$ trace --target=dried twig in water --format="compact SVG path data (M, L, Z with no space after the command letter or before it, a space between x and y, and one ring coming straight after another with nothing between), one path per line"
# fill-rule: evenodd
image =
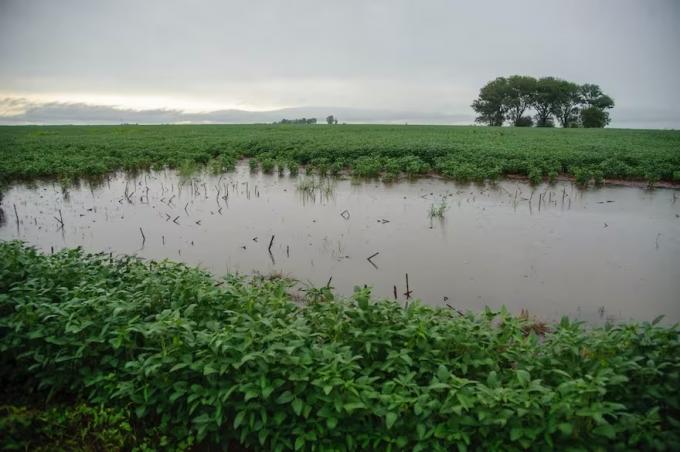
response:
M58 210L59 214L59 218L54 217L56 221L60 223L59 229L63 229L64 225L63 218L61 210Z
M450 309L457 313L461 316L465 315L462 312L451 305L447 303L446 302L446 306Z
M405 274L406 286L407 291L403 294L405 295L407 300L410 299L411 295L413 291L409 289L409 280L408 273Z
M18 232L19 228L19 223L20 225L17 209L15 204L13 204L14 211L16 220L17 230Z
M377 269L378 268L376 264L372 261L372 258L377 257L375 256L379 255L379 252L377 252L371 255L372 256L367 257L367 261Z

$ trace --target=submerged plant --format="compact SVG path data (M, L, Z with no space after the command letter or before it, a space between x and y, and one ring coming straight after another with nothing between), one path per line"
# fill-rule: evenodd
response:
M288 162L286 166L287 166L289 173L290 176L294 176L293 177L298 175L299 169L298 164L294 162Z
M300 180L297 185L297 190L303 194L303 196L314 198L318 192L320 197L324 197L328 198L332 196L335 189L335 185L331 179L322 177L317 178L308 176Z
M190 178L199 171L199 167L196 163L189 160L185 160L178 166L177 171L178 175L181 180L185 180Z
M432 203L429 210L428 215L430 219L436 218L443 219L445 215L446 210L448 209L448 205L446 201L446 197L443 196L438 204Z
M270 159L264 159L261 161L261 165L263 173L267 174L271 174L275 168L275 164L274 160Z

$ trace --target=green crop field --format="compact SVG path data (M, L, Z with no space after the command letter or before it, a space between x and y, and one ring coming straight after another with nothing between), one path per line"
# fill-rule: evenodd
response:
M171 449L200 445L200 450L236 443L254 450L450 450L455 443L459 450L640 450L677 450L680 445L680 330L653 322L592 328L565 319L549 326L502 311L462 314L450 309L435 309L412 302L407 308L393 301L372 300L369 289L357 290L351 299L337 299L328 288L308 290L303 302L289 293L291 285L286 279L229 276L220 284L203 271L179 264L87 254L73 249L45 256L17 242L0 243L0 380L2 391L0 426L4 446L21 449L66 450L86 444L93 450L130 450L132 446Z
M541 129L446 126L327 125L179 125L147 126L125 125L121 126L52 126L0 127L0 180L7 181L55 176L65 179L101 175L115 170L191 166L197 164L209 164L218 169L230 168L241 157L255 157L265 171L302 165L324 174L348 171L357 176L392 178L434 172L462 181L495 179L510 174L527 176L534 182L553 179L560 175L574 176L581 185L611 179L680 182L680 131L609 129Z
M23 243L0 242L0 436L3 448L41 450L431 450L547 450L676 450L680 448L680 327L658 323L623 322L595 328L567 319L549 324L505 311L473 313L374 299L366 287L345 298L334 295L332 286L294 291L294 281L277 276L226 276L222 281L199 269L167 261L159 262L66 249L47 256ZM680 182L680 131L593 129L541 129L435 126L335 125L127 125L123 126L50 126L0 127L0 187L19 181L54 178L64 185L121 170L175 168L185 175L204 166L215 172L230 170L241 158L249 158L251 170L343 174L387 180L435 174L461 181L493 180L509 175L523 175L535 183L569 175L582 185L616 179L656 182ZM320 181L301 181L299 190L321 190ZM431 206L430 217L443 217L446 203ZM15 206L17 233L22 224Z

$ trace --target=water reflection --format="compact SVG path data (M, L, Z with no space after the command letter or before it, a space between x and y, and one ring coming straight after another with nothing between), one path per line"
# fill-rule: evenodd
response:
M568 183L533 187L517 181L503 181L491 186L461 185L435 178L391 183L322 179L309 175L296 176L251 174L247 166L239 166L236 172L222 175L200 174L182 178L170 171L118 175L63 188L57 182L14 187L5 192L0 217L0 239L21 239L45 249L80 246L90 250L132 254L152 258L168 258L199 265L215 273L236 272L283 273L320 287L331 279L336 291L349 295L355 285L373 285L375 294L406 302L406 294L434 305L449 305L458 310L506 307L518 313L523 309L549 320L566 314L592 322L633 318L650 320L660 313L672 321L680 320L680 204L675 191L612 187L582 192Z

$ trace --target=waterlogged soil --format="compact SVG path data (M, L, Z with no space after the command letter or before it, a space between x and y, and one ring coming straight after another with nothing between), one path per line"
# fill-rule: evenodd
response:
M0 240L20 239L49 252L71 247L158 259L166 258L197 265L219 276L228 272L287 275L300 280L298 287L331 285L338 294L350 295L358 284L372 286L375 295L393 299L395 290L400 304L417 298L428 304L466 310L497 309L504 305L517 314L524 309L541 319L554 320L565 314L592 323L628 320L651 320L662 313L668 322L680 321L680 194L677 190L610 187L581 191L568 181L533 187L521 181L508 180L492 185L466 185L430 178L392 183L298 176L252 173L242 164L234 172L221 175L201 173L181 178L173 171L113 175L97 185L85 183L66 189L53 182L13 186L4 193ZM314 179L316 187L301 191L300 184L309 185ZM429 215L433 208L441 211L442 217Z

